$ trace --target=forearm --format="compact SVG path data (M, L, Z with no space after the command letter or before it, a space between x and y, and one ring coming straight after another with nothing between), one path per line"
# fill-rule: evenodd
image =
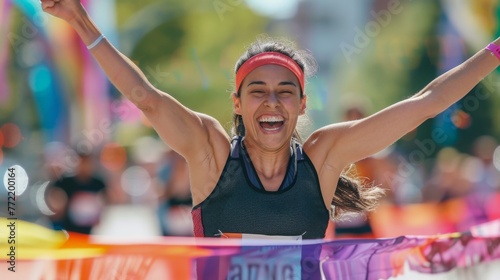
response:
M438 77L425 87L424 89L414 96L414 98L418 97L425 98L429 101L428 108L431 116L438 114L465 96L469 92L484 78L500 65L500 60L496 57L488 50L482 49L466 61ZM498 39L493 43L500 44L500 40Z
M161 138L173 149L185 156L200 150L192 147L203 147L206 151L208 140L208 130L217 130L217 133L221 132L220 127L214 128L214 122L209 121L210 127L206 126L202 116L184 106L170 95L160 91L151 85L141 70L129 59L115 48L106 40L102 40L90 50L91 53L110 80L120 92L142 110ZM88 15L83 7L76 9L72 7L71 20L67 20L81 38L85 45L93 44L99 37L101 33Z
M137 106L142 109L152 103L148 101L152 95L157 94L143 73L131 60L121 53L112 45L108 41L104 39L90 51L103 70L106 74L108 78L118 90ZM82 12L69 23L78 34L85 45L90 45L102 34L82 6Z

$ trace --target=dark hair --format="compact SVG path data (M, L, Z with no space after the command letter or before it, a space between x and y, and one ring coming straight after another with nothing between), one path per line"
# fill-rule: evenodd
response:
M373 186L367 187L362 183L360 179L347 172L343 171L340 176L332 203L331 218L335 220L340 219L342 215L352 212L356 213L366 211L370 211L376 208L379 197L384 193L381 188ZM240 57L235 66L235 74L247 60L256 55L265 52L278 52L286 55L293 59L299 66L304 73L305 77L310 77L317 71L317 64L314 58L310 52L303 50L298 50L292 42L282 39L277 40L267 37L262 37L252 44L250 46L244 54ZM232 134L239 136L245 136L245 129L241 115L233 113L233 123ZM292 136L298 141L302 142L301 138L296 128ZM240 90L235 88L236 97L240 97ZM302 88L301 97L305 94Z
M356 173L352 167L356 165L352 165L347 169L342 172L339 178L334 196L331 202L331 210L330 215L332 220L342 220L344 216L347 216L351 213L356 213L369 211L373 211L378 205L380 197L384 195L385 190L369 182L369 178L360 178Z

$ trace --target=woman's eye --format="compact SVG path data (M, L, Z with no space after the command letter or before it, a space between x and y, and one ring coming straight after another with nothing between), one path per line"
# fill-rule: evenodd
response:
M293 92L291 91L283 90L285 91L280 91L279 94L282 95L293 95Z

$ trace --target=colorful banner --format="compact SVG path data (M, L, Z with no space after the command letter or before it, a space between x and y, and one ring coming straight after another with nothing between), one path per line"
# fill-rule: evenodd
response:
M10 42L12 50L17 53L14 57L18 58L17 64L21 69L27 73L26 85L22 85L22 90L29 90L32 94L41 128L44 134L46 142L66 140L68 107L63 92L63 78L57 70L56 66L53 62L56 55L56 51L51 49L51 43L47 35L48 15L43 12L39 1L33 0L11 0L15 7L24 15L17 30L10 33Z
M0 103L6 102L6 100L9 94L9 89L7 77L7 72L9 41L9 32L10 24L11 16L10 18L11 10L11 5L10 0L5 0L0 6L0 34L5 34L8 36L2 36L0 39Z
M109 131L104 129L111 119L110 112L110 83L74 30L62 21L43 12L39 0L12 0L12 4L24 15L17 30L8 31L11 48L18 53L20 67L28 73L28 79L27 83L34 99L40 125L44 133L46 142L59 141L66 142L70 139L81 144L81 149L92 149L101 144L108 137ZM81 1L92 13L98 6L107 12L96 13L94 20L100 23L99 27L104 30L106 37L116 41L114 0L99 1L91 0ZM0 83L0 100L7 98L7 83ZM9 0L1 5L0 15L6 13L11 9ZM3 58L2 40L0 40L0 65L4 65L7 58ZM2 29L8 24L9 16L0 18ZM5 71L0 70L0 82L4 80L6 75ZM77 127L70 132L68 126L71 121ZM78 104L69 110L68 102ZM70 117L70 110L75 115ZM8 59L13 59L13 55Z
M0 223L1 229L8 229L5 237L3 232L0 241L0 279L188 279L377 279L400 278L410 274L430 277L453 272L474 270L479 280L500 273L500 219L472 228L468 232L431 236L404 236L386 239L358 239L327 241L321 240L303 240L299 245L297 241L256 239L252 240L230 239L161 237L140 242L129 240L118 241L112 237L98 237L53 231L23 221L1 218ZM483 266L489 269L478 269Z

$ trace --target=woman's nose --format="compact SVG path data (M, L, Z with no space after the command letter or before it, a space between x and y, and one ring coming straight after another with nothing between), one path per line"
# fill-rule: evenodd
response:
M268 94L266 101L266 105L271 106L277 106L279 102L277 94L274 92L270 92L272 93Z

